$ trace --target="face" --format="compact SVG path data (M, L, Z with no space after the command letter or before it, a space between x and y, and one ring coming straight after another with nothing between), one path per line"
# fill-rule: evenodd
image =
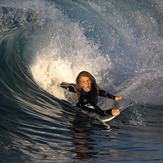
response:
M80 85L83 89L84 91L89 92L91 89L92 83L90 78L89 77L85 77L83 75L80 79Z

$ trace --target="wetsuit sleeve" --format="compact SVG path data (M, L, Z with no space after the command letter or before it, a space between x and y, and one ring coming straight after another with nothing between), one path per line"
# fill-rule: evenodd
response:
M95 104L88 103L82 104L78 102L76 106L80 108L83 108L81 109L91 113L96 113L102 116L112 115L112 109L106 110L107 111L102 110Z
M91 103L88 99L84 99L83 97L82 101L80 98L77 104L75 105L78 107L83 109L81 110L84 110L88 112L95 113L96 113L102 116L112 115L111 110L112 112L112 109L108 110L105 111L100 109L101 108L96 105L97 104Z
M75 91L75 84L70 83L66 83L64 82L62 83L61 83L60 87L61 87L71 92L77 93Z
M114 101L116 96L110 94L103 90L100 90L99 92L99 96L107 97L113 99Z

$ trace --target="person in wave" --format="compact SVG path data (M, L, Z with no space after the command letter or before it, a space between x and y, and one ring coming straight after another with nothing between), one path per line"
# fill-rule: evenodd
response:
M121 100L122 98L122 96L114 96L99 88L94 77L88 72L87 71L83 71L79 73L76 79L76 84L65 83L65 82L60 83L56 83L57 88L58 87L61 87L67 89L68 91L77 93L77 99L78 101L76 105L78 107L89 112L95 112L100 115L103 116L111 115L116 116L120 114L120 111L117 109L102 110L97 104L98 102L98 96L101 96L113 99L114 100Z

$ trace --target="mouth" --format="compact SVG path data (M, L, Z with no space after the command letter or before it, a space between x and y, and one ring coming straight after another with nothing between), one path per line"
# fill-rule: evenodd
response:
M86 86L84 90L87 92L89 92L91 90L91 86Z
M90 89L92 87L88 86L87 85L87 89Z

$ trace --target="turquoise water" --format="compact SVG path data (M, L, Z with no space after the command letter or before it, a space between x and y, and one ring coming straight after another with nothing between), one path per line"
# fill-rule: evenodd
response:
M159 0L129 1L111 0L93 1L75 0L71 1L61 0L52 1L38 0L29 1L9 0L1 0L0 5L0 162L82 162L163 162L163 106L163 94L162 49L163 45L162 20L162 2ZM123 97L133 101L133 106L125 110L116 118L106 124L104 124L94 116L81 111L63 101L66 100L72 103L76 103L75 95L65 91L59 88L55 88L54 84L61 81L70 82L75 82L76 75L82 70L86 70L93 74L101 88L115 95L122 95Z

